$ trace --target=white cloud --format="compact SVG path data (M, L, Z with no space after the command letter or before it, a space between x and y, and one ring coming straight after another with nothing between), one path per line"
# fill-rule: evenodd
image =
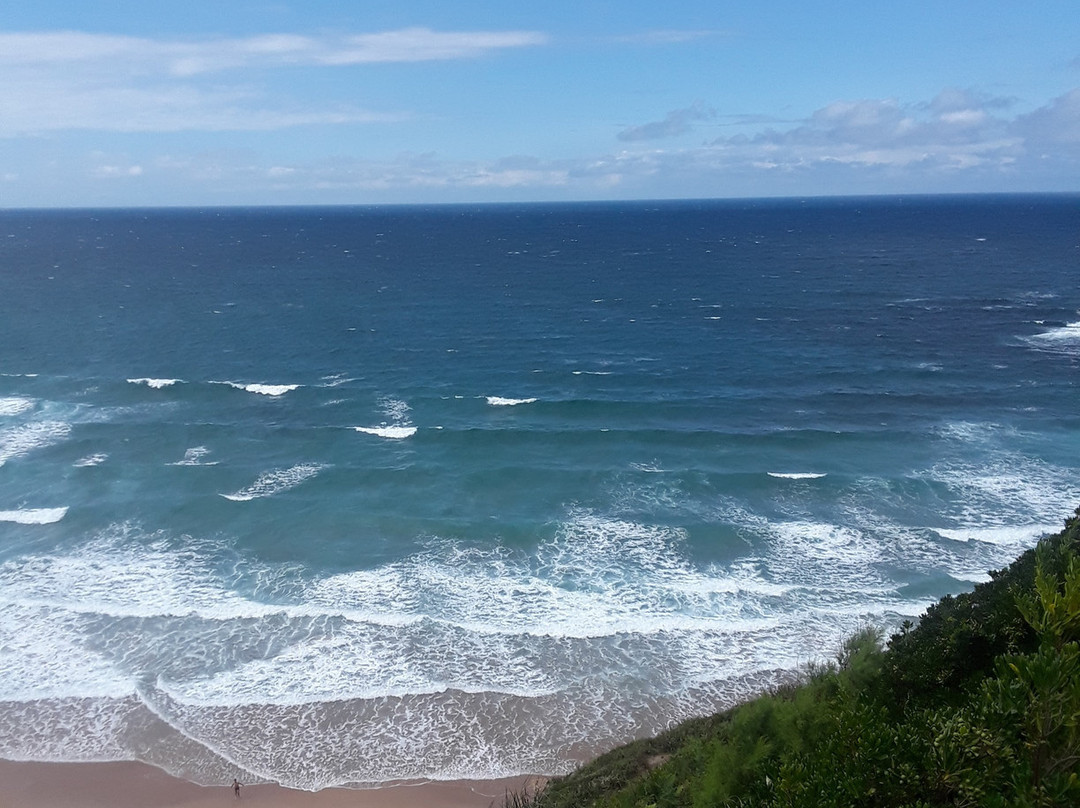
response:
M387 162L341 157L326 161L262 164L250 154L179 160L158 167L184 182L206 182L248 189L258 198L305 198L325 192L335 199L384 198L399 201L420 198L446 199L507 198L594 198L607 196L694 195L887 192L1014 189L1013 179L1036 162L1046 164L1048 151L1059 165L1080 147L1080 89L1061 97L1034 112L1010 119L1003 115L1007 102L949 90L929 102L907 105L891 99L867 99L829 103L798 124L781 131L766 124L757 134L724 138L690 148L644 148L634 140L616 154L547 160L521 155L488 160L461 161L431 153L407 153ZM689 108L692 119L705 114L697 104ZM666 118L678 122L678 110Z
M51 131L79 129L113 132L248 131L263 131L303 125L386 122L402 120L402 114L380 113L355 108L319 109L273 106L257 93L245 88L205 87L184 83L153 82L142 86L114 86L46 78L30 80L0 88L0 138Z
M1052 101L1043 107L1017 119L1014 128L1033 148L1043 148L1080 147L1080 88L1076 88Z
M804 169L815 164L838 164L901 168L910 167L939 170L1012 165L1023 150L1022 139L1009 131L1009 121L993 113L1007 104L1000 99L985 99L968 92L949 89L927 104L904 105L893 99L868 99L834 102L814 112L808 120L788 130L767 129L749 138L743 136L719 139L710 144L720 154L776 169Z
M440 32L421 27L368 34L314 37L286 34L194 41L162 40L67 31L35 33L0 33L0 138L68 129L115 131L267 130L300 125L401 121L401 113L380 113L354 107L311 108L310 104L270 101L270 89L257 93L250 84L229 86L207 80L210 75L238 69L282 69L301 66L334 67L377 63L472 59L501 50L542 45L547 41L542 33L525 31Z
M198 41L164 40L63 31L35 33L0 33L0 66L42 67L52 65L75 65L117 73L162 73L183 76L242 67L275 67L305 65L343 65L464 59L476 58L498 50L544 45L548 37L536 31L437 31L420 27L373 33L316 37L288 34L277 34L240 38L221 38Z
M618 133L617 138L622 141L636 141L657 139L671 137L683 134L690 131L694 122L711 119L715 116L715 111L706 107L700 102L696 102L691 107L669 111L664 119L625 129Z

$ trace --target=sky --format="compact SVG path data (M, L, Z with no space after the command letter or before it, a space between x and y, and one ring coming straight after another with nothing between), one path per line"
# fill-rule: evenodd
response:
M143 0L0 0L0 207L174 206L505 202L893 194L1080 191L1080 5L1074 0L1015 2L831 0L786 2L522 0L192 0L155 4Z

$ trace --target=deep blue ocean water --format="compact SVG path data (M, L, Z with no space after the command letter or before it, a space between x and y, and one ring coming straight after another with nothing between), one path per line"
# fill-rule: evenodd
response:
M274 780L297 787L566 771L589 754L754 693L802 663L831 656L844 635L868 623L891 628L944 594L969 588L1060 524L1080 503L1080 198L1013 196L505 206L0 212L0 758L48 760L141 759L199 782Z

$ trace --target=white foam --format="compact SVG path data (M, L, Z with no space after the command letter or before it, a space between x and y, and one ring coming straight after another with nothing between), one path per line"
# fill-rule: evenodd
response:
M1024 338L1024 342L1037 349L1055 353L1063 353L1072 355L1080 353L1080 322L1073 322L1051 330Z
M299 464L290 468L273 470L260 475L253 484L231 494L220 494L224 498L234 501L248 501L259 498L269 497L293 488L319 473L325 466L318 464Z
M393 426L361 427L352 427L355 431L389 439L404 439L413 436L416 432L418 428L411 426Z
M28 525L32 524L41 525L58 522L67 514L68 507L35 509L23 509L11 511L0 511L0 521L11 522Z
M485 399L490 406L516 406L524 404L528 404L536 402L538 398L508 398L497 396L489 396Z
M411 409L408 403L402 400L391 397L384 397L379 400L380 408L387 420L401 423L408 422Z
M217 465L217 461L204 462L202 458L211 452L206 446L198 446L187 449L183 459L170 464L174 466L206 466Z
M358 432L373 435L384 438L398 440L413 436L417 430L411 423L409 416L411 408L405 401L391 397L383 397L379 402L380 408L386 419L378 426L364 427L352 427Z
M19 605L5 593L2 599L4 606L0 611L0 702L32 702L51 698L118 698L133 693L132 683L116 667L101 655L88 649L81 618L69 612L33 605ZM7 730L0 734L0 746L11 733Z
M312 578L301 569L237 559L231 550L214 542L174 541L125 528L75 547L0 563L0 698L32 699L137 692L161 720L242 768L302 788L410 777L455 777L563 770L584 750L644 731L642 721L666 723L728 705L772 669L827 654L881 604L850 585L829 602L803 603L808 582L794 574L827 568L802 566L783 579L782 558L752 559L703 567L690 560L684 530L573 511L553 537L528 550L431 538L413 555L380 566ZM772 528L781 555L801 541L838 541L852 537L825 525L789 523ZM94 708L72 703L67 713Z
M827 473L792 472L767 472L768 476L776 478L794 480L819 479L827 476Z
M252 393L272 397L278 397L295 390L302 386L298 384L282 384L242 383L227 381L225 382L212 382L214 383L227 385L236 389Z
M126 380L128 383L144 385L153 389L162 389L184 381L179 379L157 378L131 378Z
M76 460L73 464L74 467L93 467L102 464L108 457L108 455L104 453L96 453Z
M977 440L986 444L984 458L978 465L952 460L944 460L921 474L948 486L951 499L938 508L939 514L959 528L1004 528L1017 525L1048 525L1059 515L1062 502L1080 501L1080 487L1070 471L1005 448L997 448L1002 435L1012 437L1008 430L996 429L990 424L979 428L971 427L960 435L964 441Z
M1031 525L967 527L957 528L931 528L934 532L943 537L954 541L963 542L975 541L1005 547L1018 548L1032 545L1038 538L1059 531L1059 526L1051 524Z
M35 450L60 441L67 437L70 432L70 425L62 422L48 421L43 421L13 427L0 433L0 466L10 459L21 457Z
M35 405L35 400L23 397L7 397L5 398L0 398L0 417L17 415L32 409Z
M95 615L119 618L184 617L195 615L215 620L241 620L281 613L281 608L253 602L233 592L212 566L211 555L215 548L192 541L182 549L174 547L162 538L139 533L127 526L120 526L100 534L82 546L67 550L12 559L0 564L0 603L55 613L66 612L72 615Z

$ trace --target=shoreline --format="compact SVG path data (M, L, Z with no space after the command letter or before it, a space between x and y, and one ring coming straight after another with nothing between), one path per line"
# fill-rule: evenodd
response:
M6 808L216 808L223 806L256 805L265 808L440 808L490 808L500 806L507 792L533 788L546 778L524 776L492 780L426 781L413 784L396 784L360 789L334 787L315 792L300 791L273 784L257 784L243 787L237 801L230 786L205 786L180 779L150 765L135 761L74 763L8 761L0 758L0 800Z

